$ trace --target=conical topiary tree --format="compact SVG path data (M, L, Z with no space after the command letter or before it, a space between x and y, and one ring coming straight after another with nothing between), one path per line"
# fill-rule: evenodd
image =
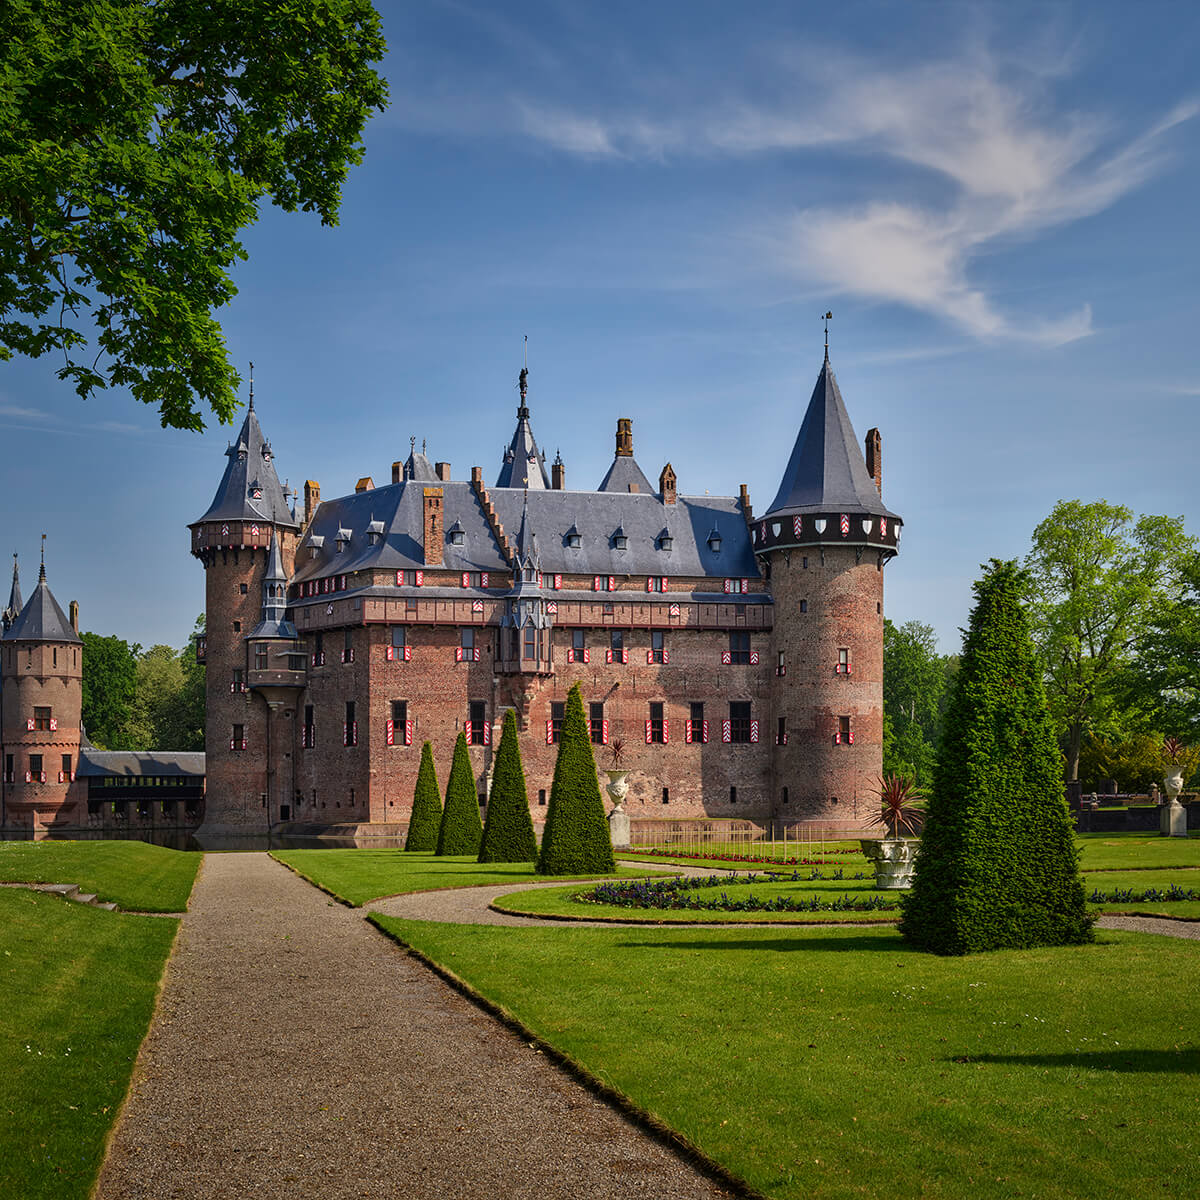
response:
M613 873L616 869L607 821L604 811L579 685L575 684L568 694L543 837L536 869L538 873L552 875Z
M537 859L538 850L528 803L525 777L520 752L517 725L512 709L505 712L501 738L497 751L478 862L532 862Z
M975 587L976 601L948 708L910 894L902 900L901 933L916 947L944 955L1003 948L1086 943L1093 939L1070 817L1064 796L1062 758L1046 706L1044 688L1021 598L1026 579L1015 563L993 560Z
M437 855L476 855L479 849L482 833L474 776L468 753L465 735L460 731L456 742L437 841L436 851Z
M413 805L405 845L405 851L435 851L442 812L442 806L430 741L426 741L422 748L420 765L414 791Z

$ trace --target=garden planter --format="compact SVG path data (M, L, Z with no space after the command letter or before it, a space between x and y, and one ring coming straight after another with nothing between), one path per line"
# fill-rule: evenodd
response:
M609 781L606 786L606 790L613 801L615 809L619 810L628 792L627 771L620 769L611 769L606 771Z
M614 850L629 850L631 843L631 826L629 817L623 808L622 803L628 792L627 771L616 769L606 770L609 780L605 788L615 804L608 817L610 840Z
M919 838L884 838L880 839L860 839L860 846L865 856L874 864L877 889L901 889L910 887Z
M1182 768L1174 765L1167 767L1164 780L1167 800L1160 808L1160 833L1164 836L1187 837L1187 822L1186 811L1178 799L1183 785Z

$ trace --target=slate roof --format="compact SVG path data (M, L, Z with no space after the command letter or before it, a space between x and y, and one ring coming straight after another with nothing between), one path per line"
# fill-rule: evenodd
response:
M522 402L517 411L518 423L511 442L504 454L503 464L495 486L499 488L511 488L550 489L550 480L546 470L544 455L537 445L530 425L528 407Z
M603 492L628 493L632 490L645 494L656 494L656 489L652 486L631 455L617 455L597 490ZM637 485L631 489L630 484Z
M204 752L182 752L174 751L152 752L104 751L85 745L80 747L76 774L81 777L146 776L178 776L203 777L206 771L206 757Z
M229 461L212 503L198 521L240 520L272 522L281 526L296 528L300 525L292 513L276 474L269 447L251 402L237 441L226 450ZM261 488L261 499L251 498L251 487L256 484Z
M48 587L43 566L36 589L17 618L3 635L3 640L47 642L81 643L81 639L72 628L69 621Z
M436 470L424 452L416 452L415 447L403 466L403 479L427 482L437 480Z
M514 488L498 488L488 492L501 523L512 539L520 531L524 503L528 504L527 536L534 537L543 573L578 573L598 575L673 575L753 578L760 574L737 497L680 497L674 505L663 504L655 494L530 489L528 493ZM294 582L369 568L410 569L426 567L421 536L423 525L423 486L401 483L322 502L296 552ZM472 486L465 482L442 482L444 528L460 523L464 531L463 545L455 546L446 537L443 547L444 570L511 574L511 567L499 550ZM363 532L372 520L382 520L387 531L381 542L373 546ZM336 552L334 534L343 525L356 534L344 552ZM619 525L629 540L626 551L617 551L611 537ZM722 536L721 552L715 555L706 542L714 526ZM573 525L580 535L580 547L568 548L566 534ZM673 538L671 551L659 549L663 529ZM323 539L314 558L309 554L314 538Z
M295 640L298 635L294 625L284 618L286 606L286 585L283 592L284 598L276 604L267 600L266 585L273 583L287 585L287 576L283 566L277 533L273 527L264 580L264 598L260 621L250 633L249 638L279 638Z
M883 503L873 480L867 471L865 461L829 361L826 356L775 499L762 517L811 512L838 512L872 514L898 519Z

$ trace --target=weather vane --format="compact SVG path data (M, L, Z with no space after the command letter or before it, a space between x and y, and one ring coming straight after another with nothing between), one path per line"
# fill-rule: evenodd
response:
M252 360L249 363L250 374L249 381L249 408L252 412L254 405L253 406L254 397L254 381L253 376L254 364Z
M822 318L824 322L825 346L825 358L828 362L828 353L829 343L828 339L829 321L833 318L832 310L826 312Z

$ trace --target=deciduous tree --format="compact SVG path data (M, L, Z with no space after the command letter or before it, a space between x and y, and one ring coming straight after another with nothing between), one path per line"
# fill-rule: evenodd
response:
M105 636L86 631L80 635L82 640L82 721L89 737L99 748L115 750L132 748L128 740L127 726L137 686L139 645L132 645L115 636Z

